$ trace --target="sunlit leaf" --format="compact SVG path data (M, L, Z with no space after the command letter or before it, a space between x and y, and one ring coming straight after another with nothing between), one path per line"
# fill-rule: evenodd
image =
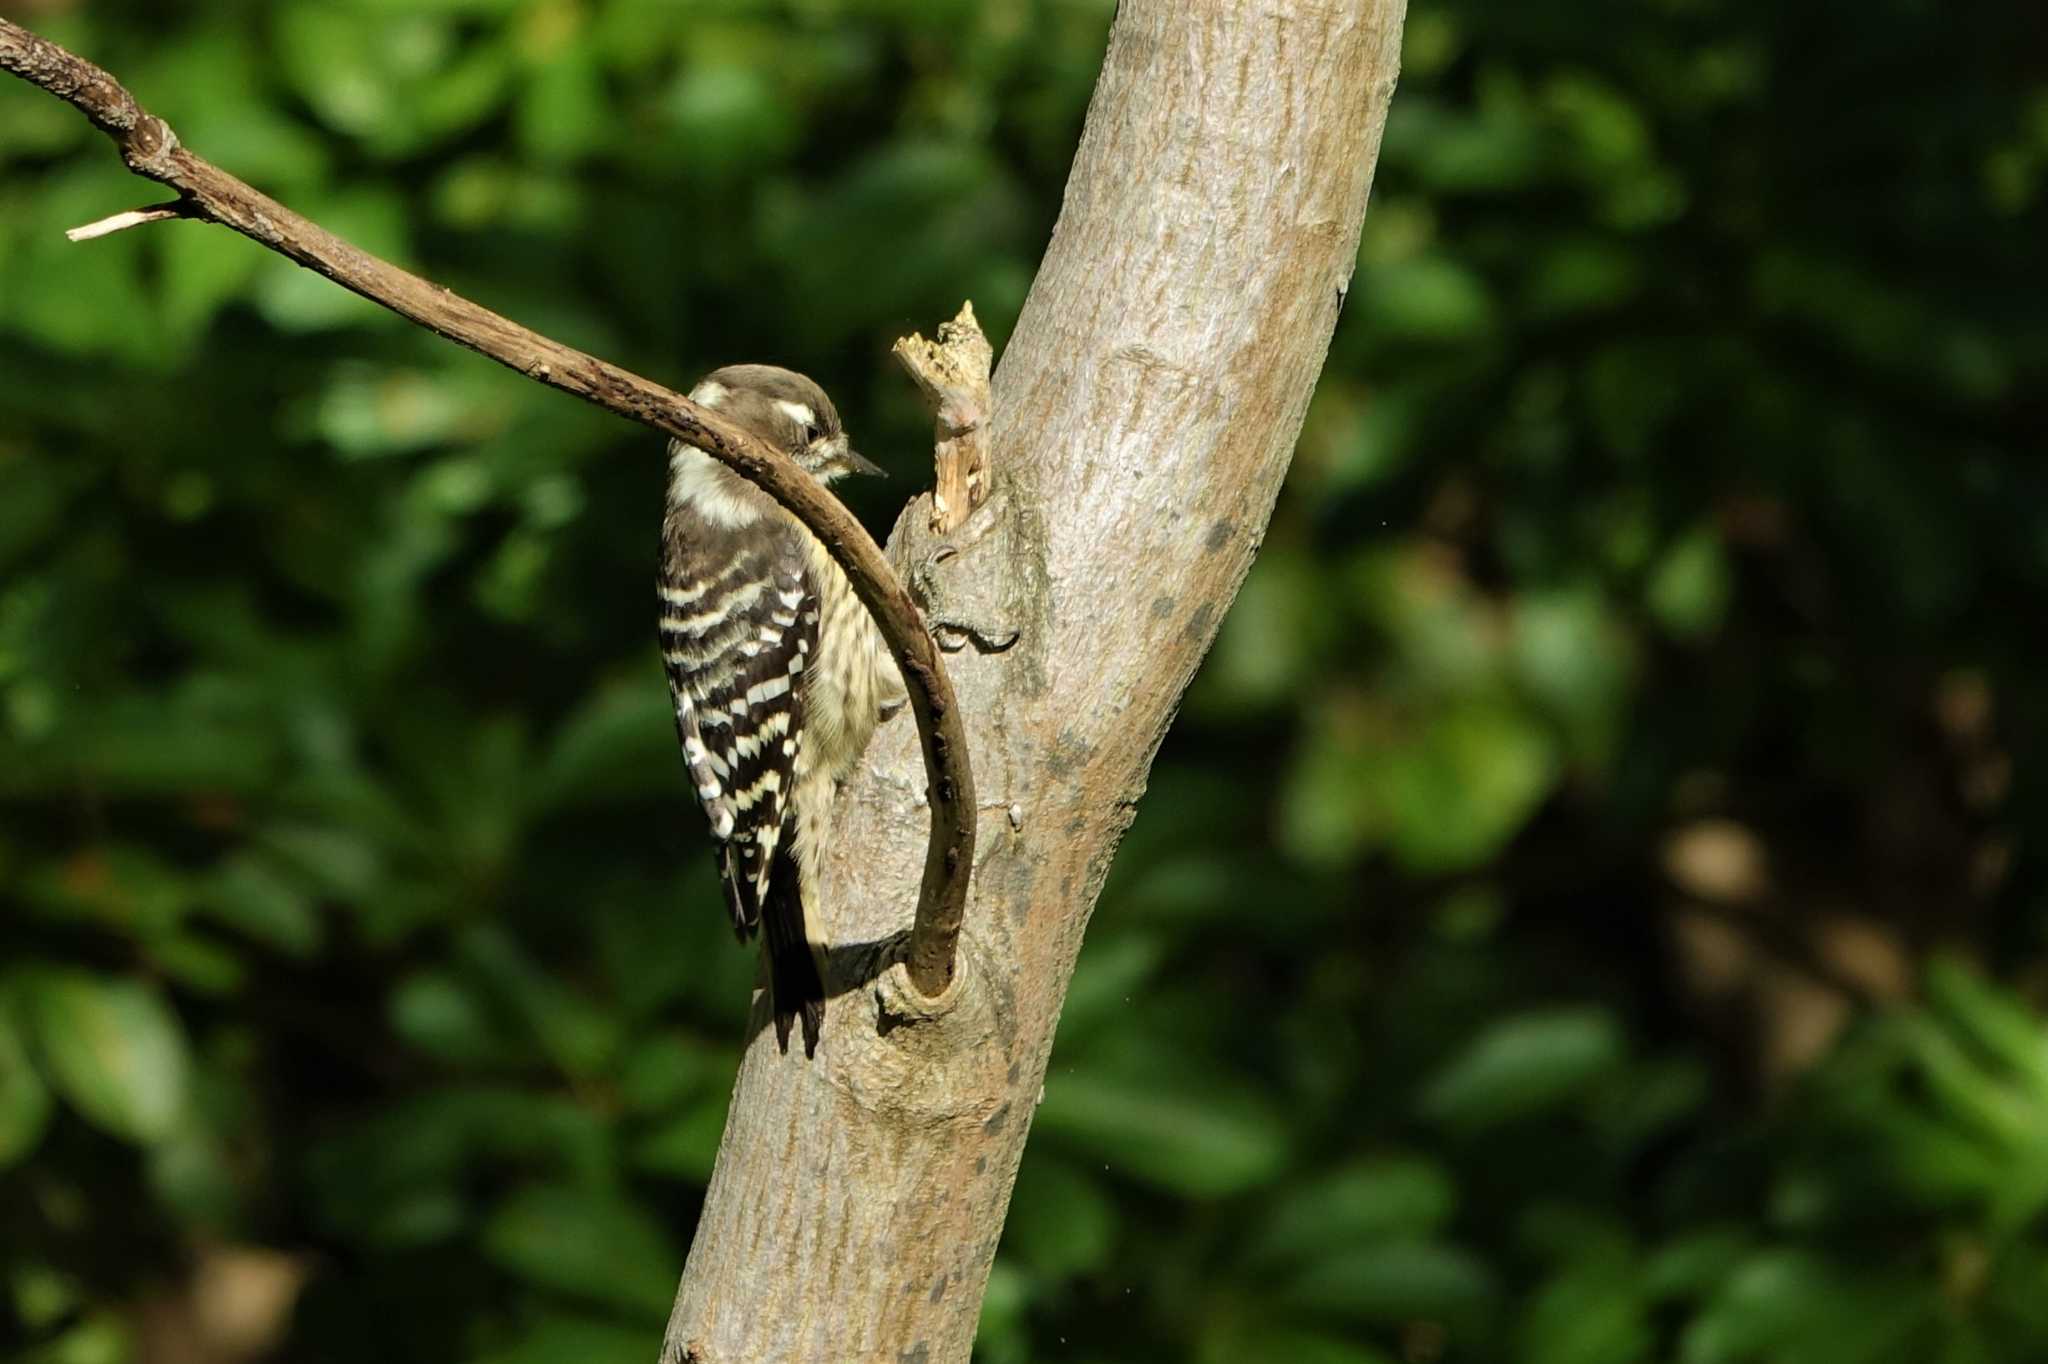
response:
M1696 639L1711 633L1720 624L1731 589L1727 567L1719 539L1705 529L1693 532L1671 547L1653 572L1646 589L1646 602L1654 617L1673 635L1682 639Z
M1467 340L1490 329L1494 322L1494 305L1486 286L1478 275L1448 257L1433 254L1393 267L1360 272L1354 282L1355 304L1380 336L1393 340L1445 343Z
M168 1137L185 1113L190 1069L184 1032L178 1018L154 989L135 981L91 975L81 971L51 971L28 978L21 993L51 1083L82 1116L115 1135L144 1144Z

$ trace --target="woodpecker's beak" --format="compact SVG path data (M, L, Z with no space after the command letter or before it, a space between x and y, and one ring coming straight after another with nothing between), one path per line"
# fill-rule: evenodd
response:
M886 470L849 447L840 458L849 473L868 475L887 478L888 474Z

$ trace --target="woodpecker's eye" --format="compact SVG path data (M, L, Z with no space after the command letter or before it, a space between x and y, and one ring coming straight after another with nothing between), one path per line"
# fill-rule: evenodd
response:
M806 445L814 444L819 440L821 432L815 423L806 423L803 428L803 437Z

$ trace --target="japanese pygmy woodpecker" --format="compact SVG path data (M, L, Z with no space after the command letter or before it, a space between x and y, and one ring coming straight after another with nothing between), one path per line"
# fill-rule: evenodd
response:
M711 825L730 914L741 942L762 931L769 960L769 986L779 1042L786 1052L792 1019L802 1017L806 1055L815 1050L823 1013L823 984L803 900L815 877L837 783L852 772L880 720L903 704L903 681L873 621L836 563L806 527L763 492L699 449L671 441L659 582L659 639L687 770ZM882 472L852 449L829 397L805 376L766 365L738 365L717 370L692 389L691 397L783 452L824 484L851 472Z

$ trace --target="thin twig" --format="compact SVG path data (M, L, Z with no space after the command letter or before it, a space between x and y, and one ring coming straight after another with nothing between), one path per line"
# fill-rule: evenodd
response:
M190 216L185 203L181 200L167 204L122 212L66 231L66 238L73 242L83 242L103 237L134 227L168 219Z
M227 227L403 317L540 382L701 449L765 490L809 527L838 562L885 637L905 679L921 739L929 787L931 830L917 919L958 919L963 912L974 844L975 798L964 733L950 681L911 599L872 539L844 506L796 464L728 420L669 389L532 331L359 249L183 148L167 124L147 112L109 73L4 19L0 19L0 68L67 101L113 139L130 171L180 191L184 215Z

